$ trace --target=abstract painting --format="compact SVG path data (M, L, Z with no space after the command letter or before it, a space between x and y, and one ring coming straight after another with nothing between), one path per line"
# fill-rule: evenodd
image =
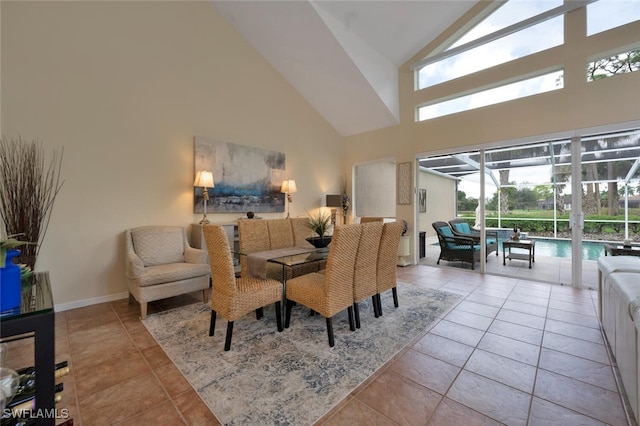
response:
M197 136L194 139L194 177L197 171L206 170L213 173L215 187L208 190L210 199L207 203L207 213L215 213L258 212L262 213L273 212L284 212L285 194L280 192L280 186L285 177L285 154L279 152L227 142L220 142ZM194 213L204 213L203 188L195 187L194 192Z

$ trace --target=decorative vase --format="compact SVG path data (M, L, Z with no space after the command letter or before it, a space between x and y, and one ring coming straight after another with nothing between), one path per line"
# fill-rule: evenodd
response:
M331 242L331 236L325 236L323 237L312 237L306 238L307 241L317 248L324 248L328 246Z
M7 313L17 311L19 310L21 302L21 276L20 267L13 263L13 259L20 254L20 250L7 250L6 255L6 261L4 266L0 268L0 313Z

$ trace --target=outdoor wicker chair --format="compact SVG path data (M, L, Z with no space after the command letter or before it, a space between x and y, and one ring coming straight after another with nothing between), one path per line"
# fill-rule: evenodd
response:
M401 221L392 222L384 223L378 255L377 266L377 275L376 282L377 292L376 297L377 301L378 315L382 315L381 294L391 288L392 291L395 308L399 307L396 286L397 285L396 274L398 255L398 248L404 225Z
M455 236L469 237L473 238L476 244L480 242L480 230L471 227L465 219L457 218L449 221L452 231ZM491 252L495 251L497 256L499 255L498 250L498 232L486 230L486 255L488 256Z
M441 250L437 263L440 264L440 260L470 262L473 271L475 262L480 260L480 245L471 237L455 236L448 222L440 221L432 222L432 226L436 232Z
M327 262L325 273L312 273L300 276L287 281L286 288L286 312L285 327L289 326L293 304L300 303L326 318L327 331L329 346L334 347L334 337L332 319L337 313L347 309L349 318L350 330L355 331L353 311L353 293L355 261L362 229L358 223L337 227L334 232Z
M360 328L359 302L360 302L371 296L374 310L374 317L379 317L376 298L377 291L376 278L378 253L384 224L380 221L361 224L362 229L362 233L358 247L355 265L355 271L353 293L353 304L356 328Z
M263 307L271 303L275 304L277 327L279 332L283 330L281 312L282 288L281 282L271 279L263 279L246 276L236 279L234 269L233 260L225 230L221 225L204 225L203 230L209 255L212 280L211 315L209 336L214 336L216 317L218 313L228 321L224 350L229 352L231 345L233 326L235 320L255 310L257 319L261 319Z

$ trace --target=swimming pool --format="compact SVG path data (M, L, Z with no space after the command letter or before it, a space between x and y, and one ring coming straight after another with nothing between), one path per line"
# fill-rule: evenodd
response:
M531 240L535 240L535 254L542 256L567 258L571 258L572 254L572 248L571 241L567 240L544 239L536 238L530 238ZM604 255L604 242L582 241L582 260L597 260L599 257ZM499 249L502 250L502 239L500 239Z

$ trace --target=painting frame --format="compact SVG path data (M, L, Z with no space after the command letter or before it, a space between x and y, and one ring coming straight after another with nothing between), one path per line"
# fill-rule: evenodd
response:
M251 146L213 140L199 136L194 136L194 178L198 171L205 170L212 171L214 178L214 187L208 189L209 197L207 204L207 213L281 213L285 211L285 194L280 192L281 183L286 177L286 158L284 153ZM194 213L204 213L203 187L194 187Z
M412 175L411 177L412 163L410 162L404 162L402 163L398 163L397 168L397 204L402 205L412 205L412 194L411 187Z
M427 209L427 201L426 203L427 190L423 188L419 188L421 189L418 189L418 198L419 212L422 213L426 213Z

